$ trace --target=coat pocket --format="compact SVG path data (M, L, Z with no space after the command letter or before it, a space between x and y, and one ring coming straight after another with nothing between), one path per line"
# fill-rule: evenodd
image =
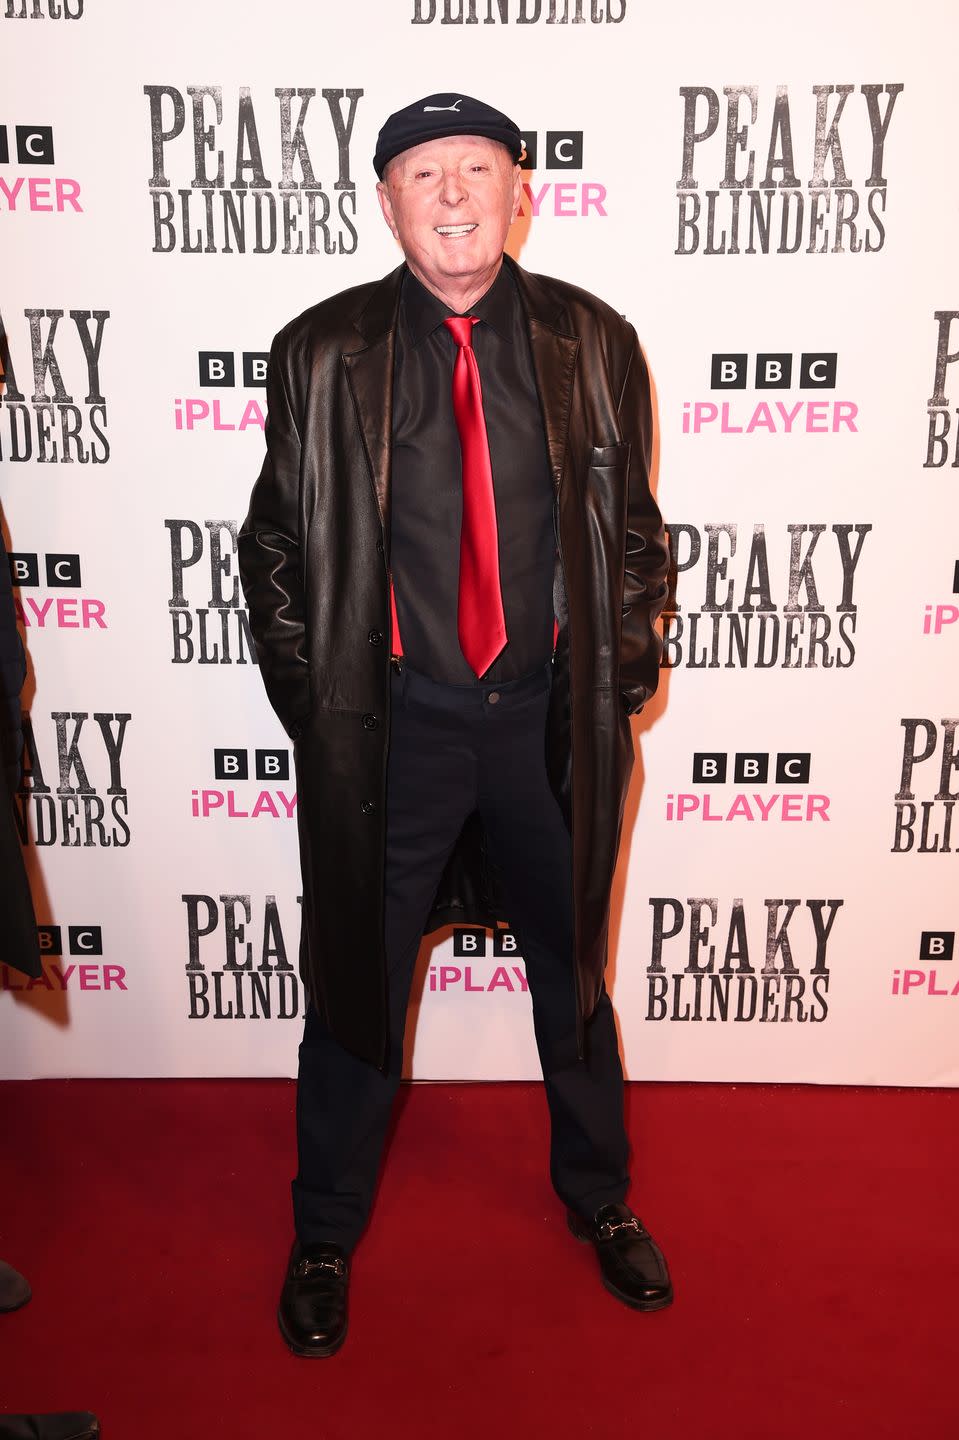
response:
M617 469L626 467L628 463L631 443L623 441L612 445L602 446L591 446L589 464L589 469Z

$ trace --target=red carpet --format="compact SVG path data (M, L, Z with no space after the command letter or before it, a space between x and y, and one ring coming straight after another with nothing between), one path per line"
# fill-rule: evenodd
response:
M955 1371L959 1248L957 1092L713 1085L632 1085L628 1111L634 1150L632 1201L667 1253L677 1290L674 1307L655 1314L631 1313L601 1289L592 1252L571 1240L546 1175L545 1108L540 1086L405 1086L373 1223L355 1258L350 1332L344 1349L330 1361L295 1360L279 1339L273 1313L288 1247L293 1085L271 1082L49 1082L0 1084L0 1253L31 1279L35 1298L23 1311L0 1317L0 1410L94 1409L102 1419L104 1440L416 1437L421 1440L653 1437L657 1440L956 1439L959 1427Z

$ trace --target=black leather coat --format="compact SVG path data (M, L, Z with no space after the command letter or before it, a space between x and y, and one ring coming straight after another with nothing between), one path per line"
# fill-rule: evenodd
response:
M304 981L342 1046L379 1067L384 1065L387 1033L386 978L383 934L386 774L390 720L389 518L392 369L402 266L382 280L343 292L305 311L274 337L268 375L267 452L239 538L240 571L267 696L294 744L303 899L300 965ZM627 714L638 710L656 688L662 643L653 627L666 596L667 550L660 514L649 490L651 410L647 369L632 326L597 298L562 281L528 274L508 258L525 308L556 496L557 553L553 600L559 623L546 743L549 778L572 834L574 910L580 1033L600 994L607 953L609 898L634 750ZM427 930L449 923L486 924L505 919L476 815L466 825L439 887Z

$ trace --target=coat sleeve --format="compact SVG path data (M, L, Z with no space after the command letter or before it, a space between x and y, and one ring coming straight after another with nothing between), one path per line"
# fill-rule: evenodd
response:
M26 673L26 664L21 640L17 628L8 558L2 534L0 532L0 761L6 770L12 792L18 787L22 749L21 709L20 696Z
M628 714L638 713L657 688L663 640L654 626L667 597L668 549L661 514L650 490L649 479L652 449L652 412L648 370L634 330L630 329L632 343L618 408L621 433L630 444L627 503L627 521L619 691Z
M282 330L272 342L267 377L266 455L251 495L249 511L238 535L239 570L260 667L268 698L288 734L295 739L311 707L305 621L305 591L301 558L300 493L301 422L291 401L289 340Z

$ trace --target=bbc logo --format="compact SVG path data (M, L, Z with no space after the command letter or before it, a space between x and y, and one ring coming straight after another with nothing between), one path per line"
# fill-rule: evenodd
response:
M14 131L17 163L23 165L52 165L54 161L54 150L52 126L15 126ZM10 150L7 127L0 124L0 163L5 164L10 163Z
M793 357L790 353L758 353L755 358L754 385L755 389L789 389L792 383ZM799 388L827 390L836 387L837 353L802 353L799 358ZM746 353L712 354L710 389L745 389L748 381L749 357Z
M919 958L924 961L952 961L954 953L955 932L930 932L921 932Z
M568 132L546 131L543 152L543 168L547 170L583 168L583 131ZM538 165L539 148L537 132L522 132L522 140L526 153L524 158L519 162L524 170L535 170Z
M234 353L230 351L208 352L198 352L199 384L201 388L234 388L236 370ZM266 384L269 352L241 352L242 383L244 388L264 388Z
M809 784L811 752L778 752L775 758L775 783L780 784ZM693 755L692 784L725 784L728 772L728 755L724 752L697 752ZM734 755L733 783L763 784L767 782L771 756L765 752L739 752Z
M81 583L79 554L49 553L44 556L46 584L49 588L79 587ZM10 552L9 557L12 584L19 587L34 587L40 585L40 555L34 552Z
M103 955L101 926L69 926L67 930L68 944L68 953L72 955ZM37 934L41 955L59 957L63 955L62 926L37 926Z
M255 749L254 754L254 775L257 780L288 780L290 776L289 751L283 750ZM247 749L214 749L214 778L221 780L245 780L249 778L249 759Z
M455 958L472 959L485 958L487 954L487 931L482 928L457 928L453 931L453 953ZM496 958L515 958L521 954L517 937L513 931L505 928L499 928L492 931L493 943L492 955Z

